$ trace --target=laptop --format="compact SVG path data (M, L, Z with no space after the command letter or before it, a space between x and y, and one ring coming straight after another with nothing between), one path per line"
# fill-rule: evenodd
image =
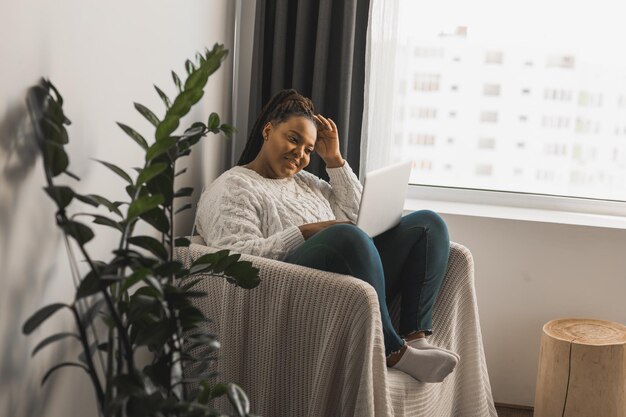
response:
M370 237L374 237L390 229L398 224L401 219L413 161L405 161L369 172L365 176L363 190L361 198L357 222L357 226L367 233Z

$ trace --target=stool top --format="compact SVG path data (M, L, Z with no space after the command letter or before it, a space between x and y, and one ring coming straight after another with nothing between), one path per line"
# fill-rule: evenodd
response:
M593 345L615 345L626 344L626 326L619 323L601 320L577 318L564 318L550 321L543 326L543 332L554 338L576 344Z

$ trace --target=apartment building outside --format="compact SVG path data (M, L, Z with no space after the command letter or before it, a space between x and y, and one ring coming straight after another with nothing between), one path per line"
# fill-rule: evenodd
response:
M414 159L411 183L622 200L626 200L626 73L625 68L587 59L565 48L505 45L496 47L470 41L467 27L459 26L448 33L444 32L429 40L410 38L398 45L398 58L395 84L395 117L391 160Z

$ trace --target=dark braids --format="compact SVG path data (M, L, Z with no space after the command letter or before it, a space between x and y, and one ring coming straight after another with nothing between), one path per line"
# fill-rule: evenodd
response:
M269 122L273 124L281 123L293 116L299 116L309 118L317 127L317 122L314 117L315 113L314 105L310 99L303 96L293 89L286 89L278 92L272 98L263 108L250 132L245 148L237 164L239 166L248 164L255 159L261 149L263 142L262 131L265 125Z

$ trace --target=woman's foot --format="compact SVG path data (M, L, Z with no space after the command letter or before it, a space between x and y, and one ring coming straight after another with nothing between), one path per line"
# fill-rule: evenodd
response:
M391 353L388 357L387 355L386 362L388 367L394 367L401 358L405 352L408 348L408 346L406 342L399 351Z
M455 352L442 348L431 345L426 339L425 336L421 338L415 338L411 340L406 340L406 342L410 347L421 350L430 350L428 349L440 350L450 354L456 357L457 361L460 360L460 356Z
M393 368L404 372L416 379L422 382L432 382L430 383L442 382L454 369L459 360L455 356L438 349L429 349L421 350L413 348L405 344L400 351L392 354L387 359L387 365Z

